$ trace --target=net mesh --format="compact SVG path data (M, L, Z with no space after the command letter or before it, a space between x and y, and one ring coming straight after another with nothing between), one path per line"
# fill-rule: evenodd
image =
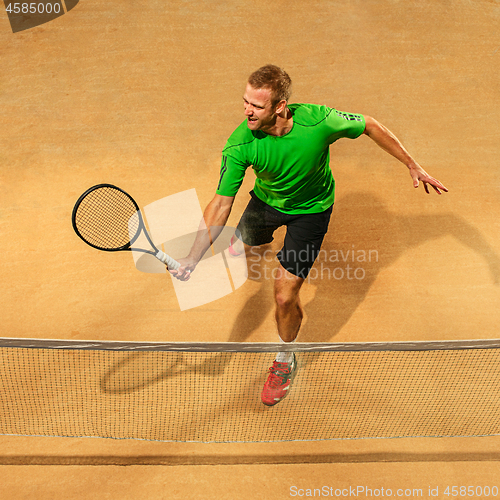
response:
M496 348L427 350L340 351L334 350L296 352L299 368L289 395L274 407L262 405L260 394L275 355L271 352L220 352L171 349L139 351L103 349L0 347L0 435L81 436L189 442L248 442L430 436L474 436L500 434L500 395L498 390L500 351Z
M139 221L138 208L132 199L125 193L111 186L104 186L90 191L81 201L74 215L74 222L78 232L84 241L97 248L107 250L114 250L125 247L129 244L132 235L136 234L139 229Z

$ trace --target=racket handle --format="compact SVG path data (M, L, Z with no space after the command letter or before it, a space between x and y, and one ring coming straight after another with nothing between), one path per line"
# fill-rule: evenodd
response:
M162 262L167 265L168 268L176 270L180 267L180 263L175 260L171 257L160 250L159 249L157 255L156 253L156 258L157 258Z

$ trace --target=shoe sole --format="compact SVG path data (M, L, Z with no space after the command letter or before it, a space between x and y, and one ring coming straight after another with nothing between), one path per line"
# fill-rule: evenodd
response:
M237 257L242 255L245 252L238 252L235 250L233 244L234 246L235 239L234 234L230 241L230 245L228 249L229 252L231 256Z

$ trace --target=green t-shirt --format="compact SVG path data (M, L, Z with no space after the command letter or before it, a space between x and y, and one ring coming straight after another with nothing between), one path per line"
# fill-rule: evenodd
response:
M258 198L279 211L290 214L315 213L323 212L333 204L335 183L329 164L329 145L341 138L357 138L365 131L365 118L361 115L341 112L329 107L310 104L290 104L289 108L293 116L293 127L289 133L280 137L269 135L261 131L252 131L248 128L246 120L234 131L223 150L221 171L217 194L224 196L235 196L241 185L247 168L252 165L256 176L254 192Z

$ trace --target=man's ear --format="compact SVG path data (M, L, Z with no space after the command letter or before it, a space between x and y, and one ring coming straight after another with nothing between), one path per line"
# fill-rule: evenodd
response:
M277 114L281 114L284 110L286 108L287 102L286 100L282 100L277 104L275 112Z

